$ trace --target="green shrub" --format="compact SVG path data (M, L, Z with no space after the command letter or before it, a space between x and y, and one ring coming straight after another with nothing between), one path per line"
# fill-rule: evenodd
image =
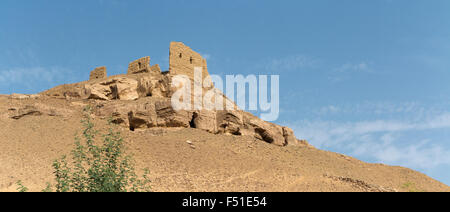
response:
M404 183L401 187L408 192L423 192L422 190L418 189L414 183L410 182L405 182L407 183Z
M146 168L143 175L140 179L135 172L134 164L131 156L125 155L124 150L123 138L121 137L120 133L113 130L114 126L108 119L109 130L98 139L98 131L94 129L94 125L91 119L90 113L91 113L90 107L84 108L84 117L81 121L84 127L81 137L75 136L75 147L71 153L71 158L70 163L65 155L54 161L53 165L56 182L55 188L57 192L135 192L150 191L148 175L148 171ZM18 191L25 192L28 190L19 180L16 184L19 186ZM46 192L52 191L52 186L47 182L47 187L41 191Z
M123 139L119 132L114 132L111 120L108 120L109 128L108 132L102 135L102 142L96 142L98 131L95 130L90 115L90 107L84 109L84 117L82 121L84 128L81 138L77 136L75 139L75 148L72 152L72 161L70 167L65 156L58 160L54 161L53 166L56 179L56 191L59 192L124 192L131 191L135 192L144 191L150 191L148 175L147 169L141 179L138 178L135 172L134 164L131 157L124 154L124 150Z
M28 188L24 186L20 180L16 182L17 186L18 186L17 191L20 192L27 192L28 190Z

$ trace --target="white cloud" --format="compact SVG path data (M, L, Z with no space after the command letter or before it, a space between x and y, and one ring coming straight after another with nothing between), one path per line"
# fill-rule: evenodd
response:
M315 112L321 115L331 114L335 113L340 112L341 108L337 107L339 106L331 105L327 105L329 106L322 107L317 111Z
M336 68L332 68L331 71L330 76L329 74L328 79L332 82L340 82L345 80L351 78L352 75L356 73L374 73L368 62L362 61L361 62L351 63L346 63Z
M370 156L381 162L396 165L400 165L408 167L426 169L435 167L444 164L450 165L450 151L442 146L432 144L430 139L421 140L412 142L408 145L403 146L393 145L394 140L390 140L389 142L379 142L377 137L372 137L356 145L352 152L353 155L358 156Z
M450 165L450 149L446 148L438 143L434 143L429 139L417 139L408 135L412 132L415 133L430 130L443 129L450 128L450 112L443 112L439 114L418 120L413 119L409 120L381 120L350 122L322 121L309 121L305 120L289 126L294 129L296 135L302 139L306 139L318 148L332 149L336 149L354 156L370 158L376 161L390 164L407 166L413 168L429 168L444 164Z
M297 71L304 68L309 68L313 67L319 63L320 62L316 59L312 58L302 55L293 55L282 58L277 58L273 59L266 63L265 64L265 68L266 70L279 71L293 71L293 70Z
M398 116L401 115L405 115L419 119L428 116L428 117L442 113L442 109L448 107L444 105L445 101L440 107L426 107L423 105L413 101L400 103L396 102L382 101L367 101L359 103L346 103L334 105L329 105L321 107L317 109L313 109L313 113L320 116L336 115L363 115L368 114L368 112L372 115L392 115L394 114ZM445 105L450 105L448 103Z
M52 67L48 68L40 67L34 67L30 68L12 68L8 69L0 70L0 85L7 87L19 86L28 88L39 87L40 89L40 85L44 84L62 83L74 77L73 73L69 70L64 68L58 67Z
M344 64L341 66L335 69L336 72L371 72L371 68L370 70L369 65L367 62L361 61L363 62L353 63L348 63Z

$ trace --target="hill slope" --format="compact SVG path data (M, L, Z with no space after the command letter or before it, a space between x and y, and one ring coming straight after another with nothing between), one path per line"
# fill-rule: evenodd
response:
M134 155L139 169L149 167L153 191L450 191L449 187L423 174L406 168L366 163L344 155L319 150L307 145L297 145L279 146L263 142L253 136L214 134L198 129L175 127L171 128L163 127L145 128L132 131L125 127L116 126L124 136L129 153ZM19 180L33 191L39 191L45 187L45 182L53 182L51 163L63 154L68 154L73 147L74 135L82 129L80 121L82 108L86 105L99 105L100 100L76 100L60 99L41 96L37 98L32 97L19 98L3 95L0 99L0 121L2 125L0 132L0 191L15 191L16 187L15 183ZM96 127L101 129L106 127L106 117L95 116ZM13 110L22 110L21 114Z

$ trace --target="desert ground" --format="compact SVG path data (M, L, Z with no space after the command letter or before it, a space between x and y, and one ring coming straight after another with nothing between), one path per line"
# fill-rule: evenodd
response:
M158 127L132 130L122 126L115 126L116 130L120 131L125 140L128 154L133 155L138 169L149 168L152 190L157 192L170 191L329 191L352 191L356 192L371 191L450 191L450 187L423 174L403 167L366 163L345 155L317 149L307 144L282 146L273 145L251 136L215 134L199 129L174 127L166 128ZM16 191L17 187L15 183L19 180L32 191L40 191L46 186L46 182L54 183L52 162L64 154L69 154L74 146L74 136L82 130L82 108L99 100L72 100L53 98L37 98L17 99L3 94L0 98L0 191ZM49 112L30 112L19 117L11 118L13 108L28 105L40 105L40 108L47 108ZM97 129L102 130L107 128L106 117L93 116Z

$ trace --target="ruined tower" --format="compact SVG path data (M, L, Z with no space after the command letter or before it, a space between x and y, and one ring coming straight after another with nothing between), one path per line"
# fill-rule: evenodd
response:
M106 67L104 66L100 67L95 68L93 71L91 71L90 75L89 80L98 79L103 79L107 77Z
M148 56L136 60L132 62L129 64L127 74L133 74L146 72L150 72L151 68L150 67L150 57Z
M161 70L158 64L156 64L150 67L151 72L153 72L160 73L161 71Z
M170 75L174 76L178 74L182 74L187 76L191 79L194 79L194 67L202 67L202 76L203 80L206 76L210 76L207 70L207 64L205 59L198 53L192 50L192 49L180 42L170 42L169 65L169 69Z

